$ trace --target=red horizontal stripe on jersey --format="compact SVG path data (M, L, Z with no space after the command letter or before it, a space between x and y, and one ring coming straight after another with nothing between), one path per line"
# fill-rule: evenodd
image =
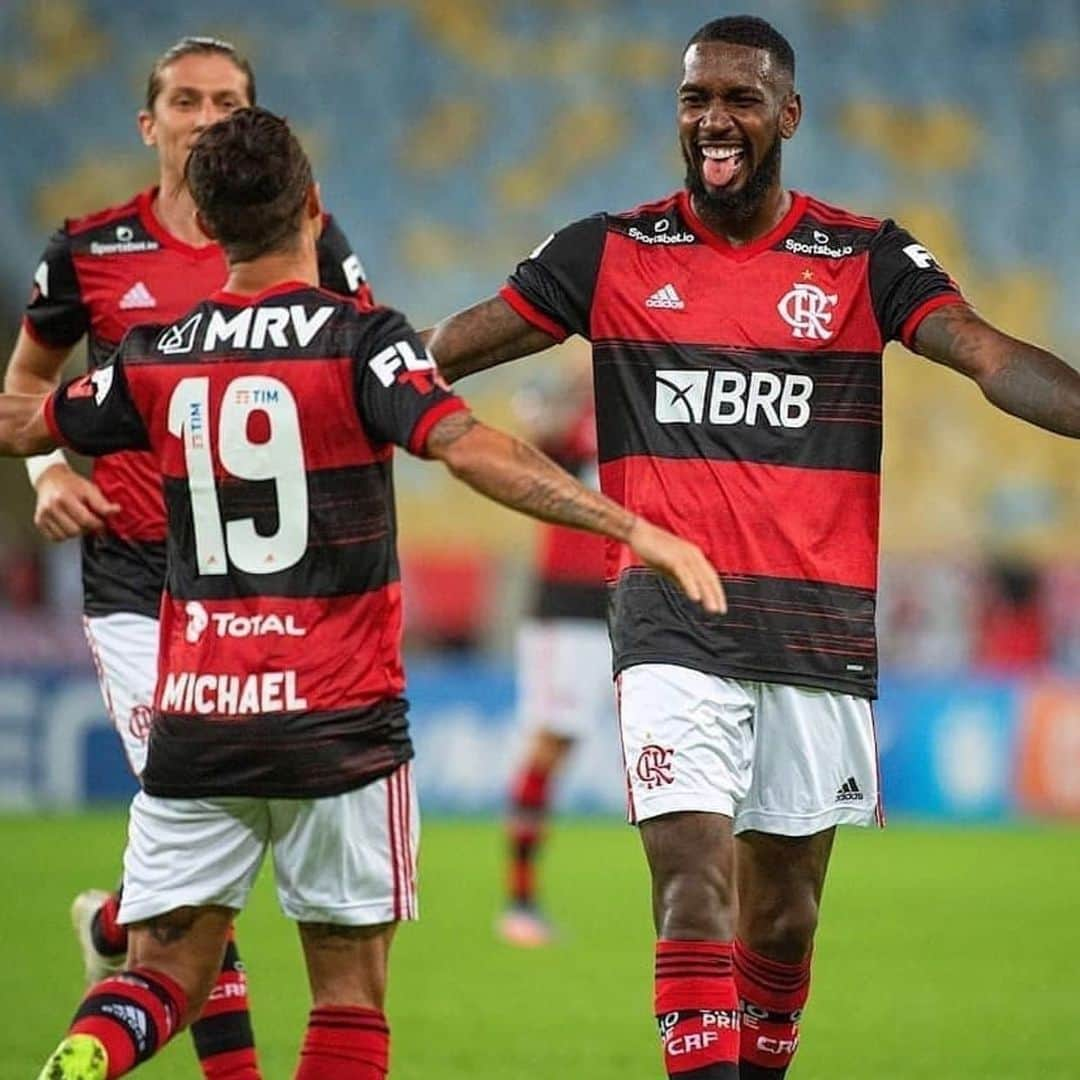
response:
M401 586L395 582L366 594L321 598L251 597L233 600L183 601L166 594L162 599L160 680L157 694L159 704L166 675L186 673L245 677L266 672L296 672L296 692L307 701L307 711L318 712L364 707L401 694L405 686L401 654ZM255 617L262 621L256 629Z
M875 474L699 459L678 459L632 456L600 465L602 490L617 502L699 545L722 573L755 575L838 584L871 589L876 588L879 500L879 480ZM625 545L609 545L608 578L615 578L628 566L639 565Z
M107 520L108 531L123 540L144 541L163 541L167 535L166 515L161 483L161 476L155 456L149 452L122 452L95 459L92 468L92 479L100 488L105 497L121 508Z
M883 343L871 304L867 274L867 251L809 270L813 280L807 282L808 257L776 249L767 258L751 259L719 252L713 244L677 245L671 250L658 245L642 255L640 243L625 235L609 231L591 312L591 340L651 343L669 350L672 368L693 361L704 353L721 356L725 350L805 354L810 361L816 353L878 355ZM817 328L811 334L791 323L793 298L802 285L818 291L821 307ZM653 290L670 284L678 296L678 306L659 309L647 304Z
M390 445L374 442L365 430L355 408L333 410L329 402L355 402L354 371L356 362L350 356L322 359L253 361L249 359L233 361L215 359L212 363L165 363L156 358L148 362L128 362L125 367L129 389L139 410L151 426L167 427L168 407L179 381L185 378L209 378L210 417L208 426L210 446L216 451L219 439L222 400L230 382L239 377L257 375L277 379L288 387L296 404L307 470L338 468L386 460L393 453ZM169 477L185 477L184 447L178 438L164 439L160 472ZM348 438L343 438L341 428L326 424L330 412L343 418ZM222 474L215 451L215 468Z
M511 285L504 285L499 291L499 295L523 318L532 325L553 337L558 342L564 341L568 335L567 331L557 323L534 306L516 290Z

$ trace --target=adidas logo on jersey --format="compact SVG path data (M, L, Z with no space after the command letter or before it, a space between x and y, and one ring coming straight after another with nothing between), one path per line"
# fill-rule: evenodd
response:
M119 308L123 310L142 309L153 308L157 306L157 301L142 281L138 281L126 292L119 302Z
M685 304L672 283L667 283L655 292L645 300L645 306L651 308L678 310L685 310Z
M864 795L860 790L854 777L849 777L840 787L836 794L836 801L863 801Z

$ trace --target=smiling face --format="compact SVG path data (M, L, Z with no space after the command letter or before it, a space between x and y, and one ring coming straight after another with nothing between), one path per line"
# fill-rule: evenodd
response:
M801 102L793 90L790 77L766 50L723 42L701 42L690 46L685 53L683 78L678 90L678 124L680 144L686 167L686 184L698 211L717 218L745 220L756 215L771 193L779 193L782 140L793 136L801 115Z
M138 116L144 143L158 150L163 185L182 177L189 152L197 137L205 128L229 115L238 108L250 105L248 76L231 58L219 53L192 53L179 58L160 70L160 87L150 110L143 109Z

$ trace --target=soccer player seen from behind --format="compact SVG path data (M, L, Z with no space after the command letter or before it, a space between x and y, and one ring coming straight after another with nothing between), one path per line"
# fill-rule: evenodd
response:
M699 550L583 486L535 449L478 422L437 376L433 362L402 315L319 289L316 246L323 214L308 160L285 122L263 109L241 109L201 133L185 171L204 232L219 239L230 263L226 286L170 324L136 327L109 361L47 396L0 396L0 452L28 454L62 443L91 456L136 449L151 452L161 471L168 517L168 551L155 708L141 790L132 803L119 920L130 930L127 968L91 986L41 1080L101 1080L127 1074L200 1014L215 981L232 923L270 849L281 907L299 929L314 1001L296 1075L302 1080L379 1080L387 1074L389 1038L383 1007L388 952L396 924L416 917L415 865L418 825L400 650L401 608L391 476L393 445L442 461L457 477L497 501L546 520L588 529L628 544L632 556L675 580L690 599L717 613L725 604L717 575Z
M149 76L145 104L137 117L143 141L158 153L158 184L122 204L67 222L51 238L34 278L34 288L5 378L7 392L42 393L55 388L68 353L85 335L91 371L104 363L128 330L141 323L171 321L224 283L227 272L224 251L200 231L182 175L193 140L210 124L255 101L255 79L249 63L226 41L185 37L157 58ZM158 468L148 453L135 451L98 459L89 481L71 469L60 451L27 463L37 491L36 524L54 542L82 535L84 624L105 702L135 776L143 772L157 665L158 613L165 572L166 520ZM231 942L205 1020L192 1025L193 1040L205 1077L258 1077L243 967ZM82 947L88 983L123 965L128 935L116 919L120 895L90 889L76 897L71 914ZM320 283L325 287L370 306L371 298L360 264L338 226L326 215L318 240Z
M597 214L561 229L516 269L501 294L442 322L427 342L450 380L541 349L574 333L593 341L601 488L628 509L688 530L722 575L730 609L723 619L696 610L622 548L610 547L611 627L631 820L638 825L651 874L655 930L655 1009L667 1075L701 1080L770 1080L784 1076L796 1050L824 881L837 824L869 825L877 820L879 794L871 701L876 693L875 609L881 437L882 349L891 339L974 380L993 405L1052 432L1080 437L1080 374L1051 354L999 332L974 312L930 252L895 222L861 216L782 186L782 145L797 132L803 106L794 86L795 58L788 40L762 19L740 16L711 21L691 37L676 101L678 136L686 168L685 189L627 212Z
M512 777L507 824L508 843L507 904L497 923L497 932L505 942L522 947L539 947L551 941L554 932L538 901L538 857L547 837L549 813L556 785L575 748L597 731L610 738L615 726L610 684L611 655L605 621L604 538L548 524L539 533L531 610L519 629L517 644L517 710L519 726L527 738L526 750ZM589 358L578 352L567 370L522 389L515 403L528 438L588 486L598 488L595 415Z

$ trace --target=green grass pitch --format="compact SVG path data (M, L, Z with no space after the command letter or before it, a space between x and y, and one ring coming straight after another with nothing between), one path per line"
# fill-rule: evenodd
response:
M1080 827L951 830L894 825L883 834L843 831L835 854L818 942L813 993L792 1080L947 1078L951 1080L1066 1080L1080 1075ZM494 942L491 929L498 904L501 840L496 823L427 821L421 862L422 921L402 928L394 947L389 1008L394 1033L393 1080L658 1080L662 1072L650 1011L652 955L645 870L634 831L613 823L571 821L555 826L543 876L548 907L564 932L557 946L525 953ZM110 884L124 833L121 813L69 817L0 817L0 844L6 869L1 895L0 1078L29 1080L62 1033L80 993L79 961L66 916L70 897L84 886ZM294 931L279 914L266 871L250 907L239 921L238 943L248 963L256 1030L266 1077L290 1077L309 1001ZM199 1076L186 1034L137 1075L160 1080Z

